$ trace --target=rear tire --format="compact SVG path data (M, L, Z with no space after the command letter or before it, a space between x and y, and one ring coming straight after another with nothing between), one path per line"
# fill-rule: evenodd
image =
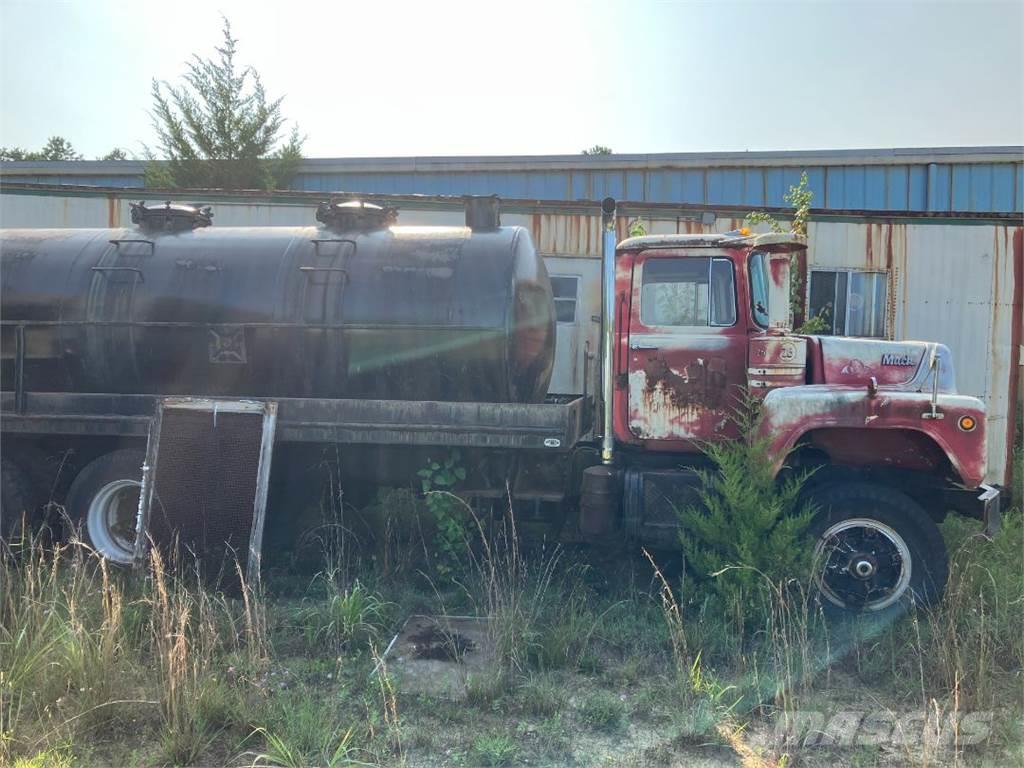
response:
M35 512L27 473L8 459L2 459L0 463L0 540L11 542L23 534L23 524L26 520L30 525Z
M144 455L137 450L123 449L101 456L85 466L72 483L67 496L67 512L71 521L80 526L87 543L99 554L114 564L130 566L134 557L136 521Z
M928 604L941 599L948 576L948 555L938 526L919 504L901 492L881 485L851 482L816 490L813 500L820 508L809 529L815 540L815 577L823 608L832 613L877 615L904 612L911 603Z

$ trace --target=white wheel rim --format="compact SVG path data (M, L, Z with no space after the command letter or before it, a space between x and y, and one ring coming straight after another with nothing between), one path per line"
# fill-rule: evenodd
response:
M135 538L134 534L138 505L138 493L141 488L140 481L123 479L111 482L101 488L94 496L89 506L86 521L87 532L93 546L103 557L120 564L130 564L134 557ZM124 533L125 529L133 532L130 537Z
M913 565L909 547L903 537L890 526L870 518L851 518L832 525L820 537L815 548L816 577L819 590L831 602L842 609L853 608L866 611L881 611L903 598L910 584ZM862 602L849 599L852 590L840 588L840 584L852 587L860 581L864 586L865 598ZM866 539L875 543L865 545Z

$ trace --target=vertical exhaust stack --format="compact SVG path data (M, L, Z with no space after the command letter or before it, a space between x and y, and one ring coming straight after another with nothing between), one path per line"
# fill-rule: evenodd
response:
M500 198L496 195L489 196L467 196L463 197L465 210L465 224L469 229L482 231L492 231L500 228Z
M586 540L598 541L614 535L619 523L622 494L622 472L614 466L613 404L614 388L614 375L613 354L615 327L615 256L617 243L616 228L616 201L609 197L602 201L602 333L601 356L601 437L600 464L588 467L583 471L580 505L579 528Z
M615 299L616 206L616 201L608 196L602 202L602 231L603 235L602 250L602 382L602 427L601 460L603 464L611 464L613 460L614 447L613 418L614 374L613 365Z

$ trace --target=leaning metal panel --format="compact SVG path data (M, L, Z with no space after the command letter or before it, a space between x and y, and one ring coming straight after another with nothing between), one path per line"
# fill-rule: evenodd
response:
M235 559L251 584L258 582L261 544L276 413L276 403L182 399L162 399L150 433L140 504L136 557L139 561L150 541L171 557L197 558L205 575L225 585L237 585Z

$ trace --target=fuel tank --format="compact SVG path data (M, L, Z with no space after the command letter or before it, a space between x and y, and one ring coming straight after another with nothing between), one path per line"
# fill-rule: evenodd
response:
M320 227L217 228L193 212L167 209L164 219L149 217L143 206L138 229L0 229L0 306L3 389L12 389L16 333L24 334L24 385L27 390L222 396L356 398L458 401L527 402L543 400L551 375L555 344L553 299L548 277L526 229L484 223L477 227L402 227L376 205L321 206Z

